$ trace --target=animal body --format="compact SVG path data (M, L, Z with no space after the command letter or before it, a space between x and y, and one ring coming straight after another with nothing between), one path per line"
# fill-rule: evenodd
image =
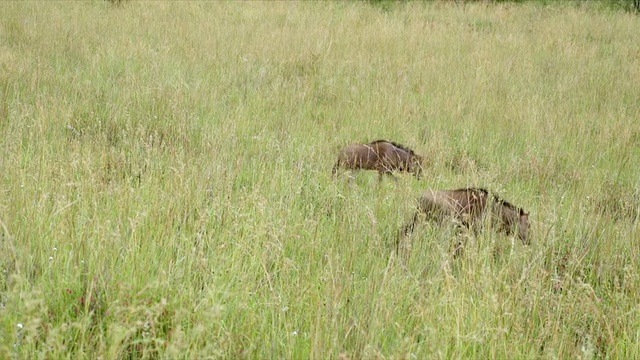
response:
M416 178L420 179L422 172L422 165L423 159L412 150L397 143L385 140L377 140L367 144L353 144L341 149L336 162L331 172L335 176L340 168L350 171L359 170L374 170L378 172L379 176L379 181L382 181L383 175L387 175L397 180L393 175L393 171L401 171L413 173Z
M529 244L529 214L522 209L497 196L484 189L478 188L464 188L455 190L427 190L418 200L418 208L411 222L404 227L401 235L407 236L412 233L421 215L425 214L428 220L440 223L448 219L453 220L465 227L473 230L476 234L482 228L485 217L489 216L493 229L508 235L514 234L525 244Z

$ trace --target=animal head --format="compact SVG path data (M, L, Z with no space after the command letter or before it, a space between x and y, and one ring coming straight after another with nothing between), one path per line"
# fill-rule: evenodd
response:
M518 232L518 238L526 245L530 244L529 234L529 230L530 226L529 221L529 213L524 212L521 208L519 211Z
M500 223L500 231L504 232L508 235L515 235L522 241L524 245L528 245L530 243L529 232L530 227L529 220L529 213L494 195L494 204L492 210L494 214L499 214L498 219Z

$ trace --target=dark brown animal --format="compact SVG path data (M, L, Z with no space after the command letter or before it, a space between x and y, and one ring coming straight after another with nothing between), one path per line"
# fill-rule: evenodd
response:
M407 236L412 233L421 214L426 215L427 219L439 223L447 219L452 219L464 227L472 229L476 234L482 227L486 216L490 216L492 228L508 235L515 234L525 245L530 243L528 213L484 189L476 188L464 188L455 190L430 190L424 193L418 200L418 208L411 222L404 227L401 235Z
M380 182L385 174L397 180L392 173L394 171L402 171L412 173L417 179L421 179L423 159L412 150L401 145L387 140L377 140L367 144L352 144L342 149L339 154L337 161L333 167L332 174L335 176L340 168L351 171L358 170L374 170L378 172Z

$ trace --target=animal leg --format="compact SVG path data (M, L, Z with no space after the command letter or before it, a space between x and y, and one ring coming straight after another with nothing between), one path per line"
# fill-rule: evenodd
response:
M459 239L457 239L454 249L453 256L454 259L456 259L463 255L464 253L464 248L465 242Z
M419 210L414 215L412 220L406 225L401 229L396 238L396 254L399 255L400 253L401 246L409 251L411 246L410 241L408 238L413 232L419 217Z
M352 187L355 183L355 171L353 170L349 170L347 171L348 177L348 182Z
M468 239L467 237L469 233L469 231L473 231L473 227L470 227L468 223L463 222L458 224L457 224L455 233L456 233L455 241L454 243L453 258L456 259L464 254L465 246L467 245Z
M407 236L412 234L415 228L415 226L418 221L420 213L420 211L416 211L416 212L413 217L411 222L406 225L407 226L403 227L402 234L403 236Z
M395 177L391 171L379 171L378 174L378 183L381 184L383 180L384 175L386 175L390 177L396 182L398 182L398 178L396 176Z

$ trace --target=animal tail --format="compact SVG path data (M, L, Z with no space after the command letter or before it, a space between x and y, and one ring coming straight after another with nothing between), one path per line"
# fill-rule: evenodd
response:
M332 176L336 176L338 169L340 165L340 161L337 161L333 167L332 170Z

